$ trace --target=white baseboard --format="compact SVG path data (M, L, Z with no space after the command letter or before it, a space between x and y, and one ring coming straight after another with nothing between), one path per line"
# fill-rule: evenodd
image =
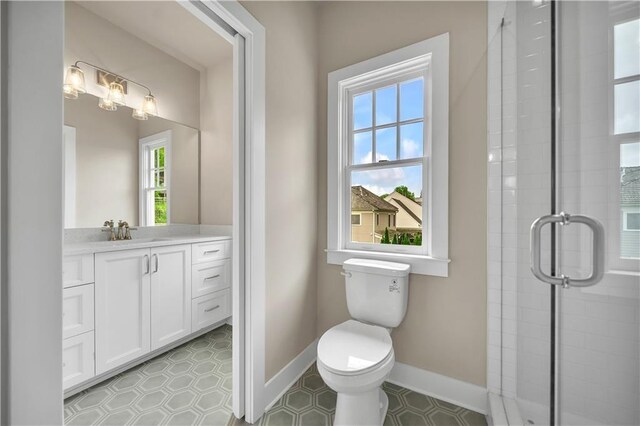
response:
M406 388L486 415L488 411L488 394L485 388L401 363L396 363L387 381ZM303 374L316 360L318 339L317 339L265 384L265 412L269 410Z
M487 415L487 389L483 387L475 385L405 364L396 362L389 378L387 381L414 391L420 393Z
M317 354L317 348L318 340L316 339L295 358L265 384L265 388L264 399L267 403L264 410L265 412L269 410L286 392L304 373L316 360Z

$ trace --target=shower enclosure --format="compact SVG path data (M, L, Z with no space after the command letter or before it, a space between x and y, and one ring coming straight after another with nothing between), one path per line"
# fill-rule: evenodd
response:
M489 324L488 383L493 420L497 423L505 417L509 424L606 425L640 425L640 5L637 1L581 2L536 1L490 2L488 12L489 204Z

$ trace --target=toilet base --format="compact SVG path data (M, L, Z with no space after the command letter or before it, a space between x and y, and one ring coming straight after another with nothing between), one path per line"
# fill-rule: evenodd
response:
M366 392L353 394L341 393L337 393L337 399L335 415L334 426L365 426L382 425L386 416L389 404L388 397L380 387L378 387Z

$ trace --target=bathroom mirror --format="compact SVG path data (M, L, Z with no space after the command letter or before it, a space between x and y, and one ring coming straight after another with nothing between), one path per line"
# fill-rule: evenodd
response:
M161 118L149 116L148 120L138 120L132 117L133 110L126 106L118 106L116 111L108 111L98 106L99 98L89 94L85 94L72 101L65 99L64 110L64 183L65 228L93 228L102 226L105 220L125 220L132 226L148 226L172 224L199 224L199 170L200 130Z

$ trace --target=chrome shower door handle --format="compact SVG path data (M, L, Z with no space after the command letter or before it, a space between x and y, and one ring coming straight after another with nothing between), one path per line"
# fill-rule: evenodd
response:
M535 277L544 282L555 285L560 285L566 288L571 286L578 287L586 287L595 285L601 280L604 274L604 260L605 252L604 229L603 225L597 220L588 216L580 215L572 215L562 212L560 214L543 216L535 220L531 226L530 233L530 268ZM557 223L567 226L573 223L579 223L587 225L591 229L593 236L592 259L592 270L589 277L582 279L573 279L562 274L559 276L551 276L542 271L541 262L541 231L544 226L552 223Z

